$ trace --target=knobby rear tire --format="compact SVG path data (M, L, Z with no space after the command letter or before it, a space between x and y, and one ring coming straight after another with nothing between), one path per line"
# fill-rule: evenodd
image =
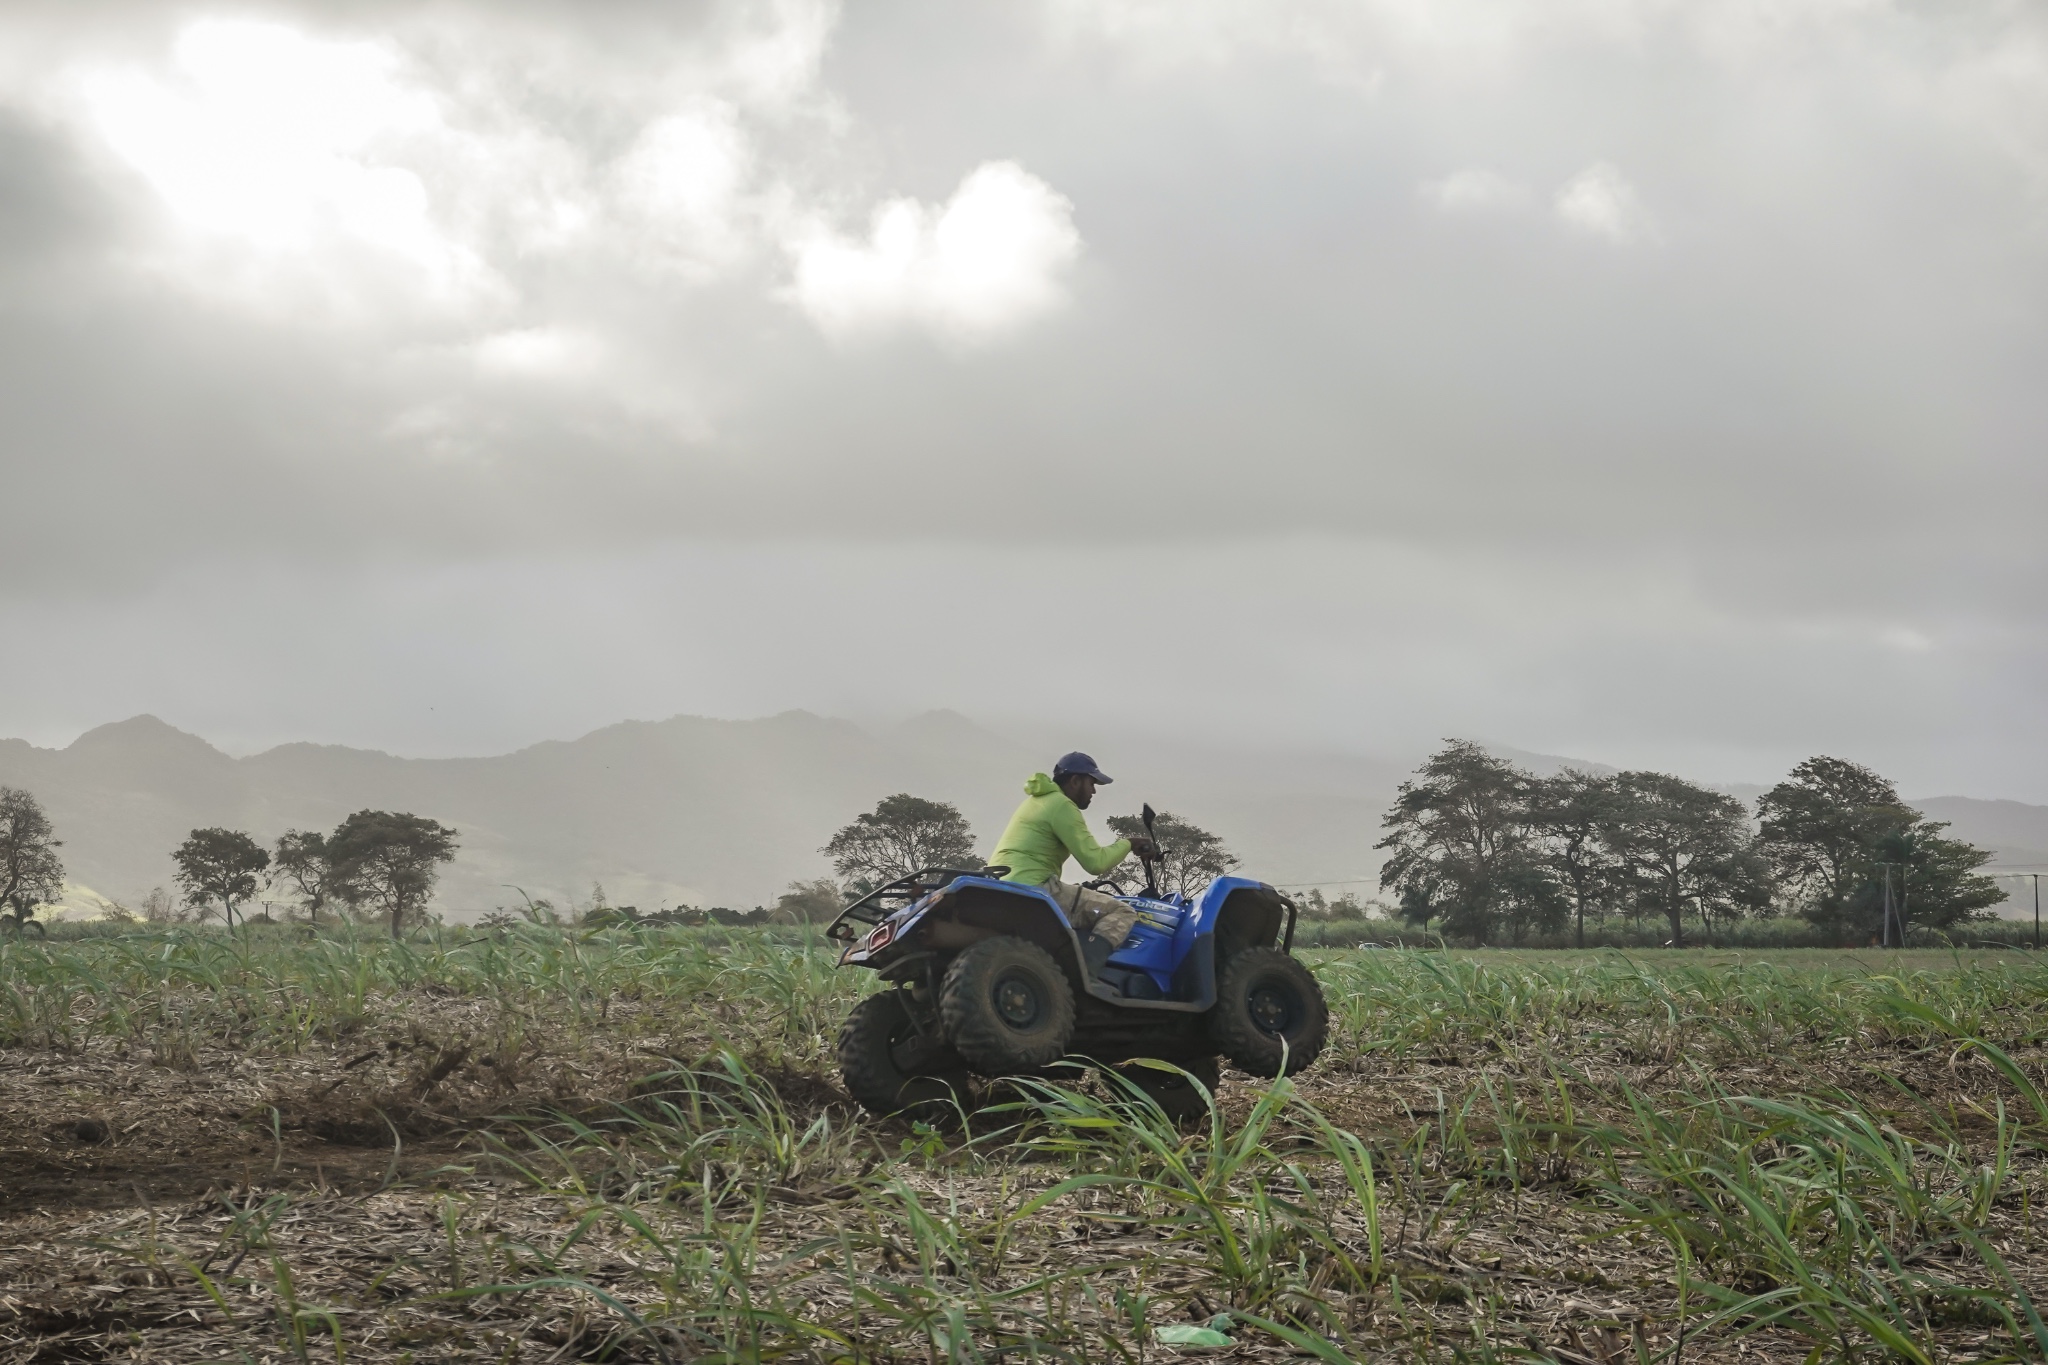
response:
M864 999L855 1006L842 1027L837 1044L841 1073L849 1094L868 1112L880 1117L899 1115L918 1121L944 1125L958 1124L961 1114L973 1108L973 1080L955 1050L919 1036L897 990L888 990Z
M946 1036L972 1069L991 1077L1031 1072L1065 1055L1075 1030L1075 1001L1066 975L1046 951L1028 940L1006 935L982 939L959 954L947 968L940 994L940 1013Z

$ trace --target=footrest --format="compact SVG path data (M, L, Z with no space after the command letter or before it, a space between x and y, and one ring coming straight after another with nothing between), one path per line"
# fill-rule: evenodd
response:
M1165 998L1164 994L1148 973L1140 970L1126 969L1110 966L1099 972L1099 980L1116 988L1128 999L1157 1000Z

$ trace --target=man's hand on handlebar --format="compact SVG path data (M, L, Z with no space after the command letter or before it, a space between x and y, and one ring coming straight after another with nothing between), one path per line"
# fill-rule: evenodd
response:
M1160 860L1160 853L1157 843L1152 837L1145 835L1135 835L1130 837L1131 852L1143 861L1151 862Z

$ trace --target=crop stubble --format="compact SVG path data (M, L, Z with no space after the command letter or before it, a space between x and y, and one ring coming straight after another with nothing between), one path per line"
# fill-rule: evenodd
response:
M1603 1365L1650 1359L2037 1358L2048 1335L2030 1315L2048 1277L2038 1222L2048 1124L2040 1094L2048 971L2024 957L1742 958L1333 953L1318 957L1338 1036L1317 1070L1290 1088L1227 1075L1216 1124L1178 1131L1078 1073L1021 1089L964 1135L870 1122L851 1111L831 1079L830 1039L863 980L794 935L673 929L573 934L540 927L481 934L449 930L399 945L350 932L135 933L0 947L0 1355L21 1360L1166 1359L1153 1327L1232 1314L1233 1359L1531 1358Z

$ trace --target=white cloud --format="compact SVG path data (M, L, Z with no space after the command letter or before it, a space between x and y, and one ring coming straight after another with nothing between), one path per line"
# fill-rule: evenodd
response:
M696 266L701 273L734 258L743 249L743 227L737 220L741 192L751 171L752 152L733 108L723 102L706 100L698 106L663 116L648 124L615 171L624 206L641 220L664 250Z
M767 105L787 105L802 99L816 87L826 46L838 20L839 6L835 0L771 0L743 8L740 29L724 53L724 66L732 86L749 101Z
M1070 201L1012 161L984 163L966 177L945 206L936 208L906 198L891 200L876 210L868 238L859 240L816 226L792 243L795 270L790 296L825 332L839 336L915 323L957 340L981 339L1038 317L1064 301L1060 276L1081 249Z
M1788 52L1820 51L1852 34L1877 30L1894 21L1900 7L1885 0L1743 0L1717 5L1678 5L1666 0L1556 0L1535 6L1522 0L1040 0L1050 31L1067 42L1090 38L1119 49L1134 63L1153 69L1190 65L1222 66L1279 52L1304 58L1326 78L1348 82L1385 66L1430 68L1442 74L1498 71L1560 50L1591 45L1639 51L1656 35L1673 34L1690 47L1732 65L1753 64Z
M1618 245L1656 240L1656 224L1632 183L1613 165L1602 160L1586 168L1560 188L1553 203L1558 219L1571 228Z
M1419 190L1421 198L1442 212L1466 214L1511 211L1526 207L1531 199L1526 187L1496 172L1476 168L1458 171L1442 179L1424 183Z
M793 128L837 136L843 116L818 86L819 65L838 14L831 0L746 0L726 6L699 31L626 65L626 79L593 86L580 58L516 22L483 34L454 35L428 18L387 27L375 38L341 37L308 25L244 19L201 18L174 28L168 47L114 61L91 55L59 61L48 73L8 72L57 118L78 128L151 193L163 212L137 249L138 260L189 294L299 324L321 320L443 330L451 321L484 332L508 326L531 282L528 258L619 262L650 284L725 276L781 240L795 192L781 181L789 167L764 164L750 121L780 135L787 163ZM620 151L591 136L591 127L637 131Z
M2033 29L1960 59L1927 83L1924 98L1945 117L1996 143L2027 171L2034 195L2048 201L2048 25L2037 21Z
M1874 99L1909 118L1939 120L1973 144L1995 150L2020 171L2030 191L2048 201L2048 7L2022 0L1928 7L1888 0L1727 0L1723 3L1685 4L1662 0L1357 0L1038 0L1045 28L1061 45L1095 44L1146 74L1246 66L1277 57L1296 61L1326 81L1380 92L1388 83L1483 94L1564 59L1570 67L1617 56L1639 70L1647 54L1683 59L1750 84L1752 100L1772 82L1791 78L1803 100L1826 100L1825 90L1848 73L1860 86L1858 99Z
M1374 5L1348 0L1298 0L1293 4L1271 0L1043 0L1043 9L1053 34L1066 43L1092 38L1112 46L1141 68L1157 72L1185 66L1221 68L1251 57L1277 53L1304 57L1324 79L1370 93L1380 89L1385 75L1378 58L1385 18Z
M450 237L435 220L424 180L387 153L397 141L444 131L433 97L400 77L398 55L380 43L317 40L277 24L205 19L185 27L173 48L171 70L155 73L133 67L86 70L77 82L86 118L112 151L153 189L193 246L228 250L241 286L260 295L275 286L277 266L321 255L344 258L355 275L366 265L402 274L411 294L443 304L461 302L497 287L490 270L472 249Z
M603 360L601 343L585 333L560 327L537 327L493 333L470 348L477 371L488 377L512 380L573 380L591 375Z

